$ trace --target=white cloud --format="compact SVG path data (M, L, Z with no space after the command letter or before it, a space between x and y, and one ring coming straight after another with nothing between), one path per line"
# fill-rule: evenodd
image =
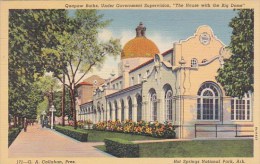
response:
M116 77L118 74L118 65L120 57L121 56L116 57L116 60L114 57L108 56L105 61L101 69L94 68L93 71L86 76L87 77L94 75L97 75L101 77L107 79L105 78L109 78L111 73L112 73L112 70L115 74ZM86 79L85 77L84 79Z
M108 41L112 38L113 34L112 31L111 31L107 29L101 29L103 30L98 33L98 38L99 40L104 42Z
M119 34L120 35L116 37L119 38L121 42L122 47L130 40L134 38L135 37L135 33L131 30L132 31L129 30L125 30L127 31L123 31Z
M148 38L154 42L157 46L159 49L160 53L162 53L172 48L173 48L173 43L175 42L172 38L165 36L160 35L158 31L158 33L156 32L155 32L151 34Z

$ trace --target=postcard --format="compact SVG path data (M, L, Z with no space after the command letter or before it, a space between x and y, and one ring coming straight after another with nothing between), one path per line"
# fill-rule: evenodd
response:
M1 1L1 51L0 55L1 77L1 106L1 153L0 164L49 164L128 163L207 164L251 164L259 163L259 97L259 46L259 2L251 0L245 1L133 1L8 1Z

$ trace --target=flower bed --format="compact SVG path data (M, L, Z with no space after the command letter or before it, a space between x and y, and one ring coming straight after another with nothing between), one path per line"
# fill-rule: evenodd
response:
M174 130L175 130L174 126L170 123L166 122L163 124L156 121L154 122L146 122L144 121L134 122L130 120L127 120L122 122L118 121L114 121L100 122L96 124L93 125L93 129L95 130L108 131L112 131L126 133L136 134L149 136L161 138L175 138L175 134Z
M83 121L84 120L80 120L76 122L78 123L77 124L79 128L84 129L82 128L87 129L92 129L93 122L91 120L87 120Z

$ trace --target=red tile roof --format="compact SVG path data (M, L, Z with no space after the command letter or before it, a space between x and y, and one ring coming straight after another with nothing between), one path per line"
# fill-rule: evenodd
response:
M84 82L84 81L78 84L79 85L94 85L88 82Z
M82 86L82 85L86 85L93 86L93 84L86 82L82 81L84 82L79 83L75 86L76 88Z

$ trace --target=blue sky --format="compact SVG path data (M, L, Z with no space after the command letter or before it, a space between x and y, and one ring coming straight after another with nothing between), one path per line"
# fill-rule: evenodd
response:
M228 25L232 18L236 15L236 11L232 10L98 10L98 14L104 14L103 20L112 19L112 21L109 26L102 30L99 35L100 39L105 41L112 37L121 39L122 46L131 39L135 37L135 29L141 21L146 27L146 37L154 41L158 47L161 53L171 48L174 42L187 38L193 35L198 27L202 25L208 25L212 28L214 33L224 44L228 45L230 42L230 38L232 30ZM116 59L112 58L108 58L102 70L94 70L92 74L97 74L106 78L113 69L116 74L117 72L117 66L120 58L119 57Z
M143 22L147 29L147 36L148 38L156 34L160 35L161 37L165 37L170 39L173 41L177 41L181 39L185 39L190 36L194 33L198 26L203 25L207 25L211 26L216 36L226 44L229 44L232 29L228 25L231 19L236 15L236 11L230 10L99 10L99 13L104 14L104 19L111 19L113 20L107 28L112 32L114 36L117 36L125 31L131 31L135 34L135 29L139 22Z

